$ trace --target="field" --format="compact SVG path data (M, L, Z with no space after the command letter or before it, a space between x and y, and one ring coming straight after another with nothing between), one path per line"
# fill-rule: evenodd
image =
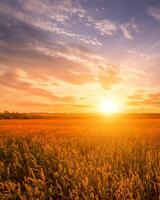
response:
M142 199L149 200L160 199L160 119L116 119L112 118L98 117L99 118L63 119L54 119L0 120L0 199L18 199L22 200L35 199L70 199L74 200L83 199L90 200L97 199L125 199Z

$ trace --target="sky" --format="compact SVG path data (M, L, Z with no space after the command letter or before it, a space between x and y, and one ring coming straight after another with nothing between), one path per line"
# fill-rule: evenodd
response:
M48 0L0 0L0 89L1 93L0 98L0 111L7 110L21 112L94 112L98 111L97 106L107 99L112 99L123 106L124 112L160 112L160 0Z

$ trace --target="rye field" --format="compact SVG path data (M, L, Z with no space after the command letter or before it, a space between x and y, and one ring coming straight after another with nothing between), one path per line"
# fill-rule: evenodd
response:
M125 200L129 199L144 200L160 200L160 119L127 119L98 117L100 118L85 118L75 119L71 118L53 119L32 119L24 120L20 119L0 120L0 199L39 200L55 200L59 199L74 200Z

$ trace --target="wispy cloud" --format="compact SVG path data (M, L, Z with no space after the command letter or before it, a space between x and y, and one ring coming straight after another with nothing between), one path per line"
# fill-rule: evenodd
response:
M147 11L149 15L153 17L155 20L160 21L160 8L156 7L152 7L150 6Z
M74 97L68 96L63 97L59 97L55 95L51 92L47 90L35 86L28 81L28 79L23 79L25 78L21 74L22 71L16 70L12 71L5 72L0 74L0 86L12 88L12 89L22 91L30 95L42 97L42 96L48 98L50 101L55 102L59 102L74 103L75 101ZM11 81L8 81L9 80Z
M133 39L133 34L137 32L138 32L138 28L134 21L134 19L131 20L127 23L122 24L119 26L121 31L122 31L123 34L126 39Z
M160 93L158 92L154 93L147 91L137 91L134 95L128 96L127 101L128 105L131 106L135 107L138 106L143 106L145 110L146 106L150 107L155 108L155 106L159 106L157 107L157 111L158 111L160 104Z
M16 1L17 5L21 8L17 10L12 4L8 4L4 1L0 2L0 11L3 15L2 14L2 19L4 15L4 19L3 22L7 23L7 22L10 17L12 18L12 22L16 22L19 21L23 26L23 23L36 29L41 29L40 32L44 31L47 32L51 37L51 33L62 37L62 38L69 37L77 41L78 40L82 43L95 46L102 46L101 42L96 38L92 38L91 36L87 35L83 35L79 33L69 30L70 26L71 26L72 18L76 16L80 18L84 17L86 15L87 11L81 7L77 0L77 2L70 0L56 1L58 0L52 1L47 1L49 0L44 1L40 0L41 1L19 0L21 1Z
M101 35L112 35L116 33L117 31L117 27L116 23L115 23L112 21L105 19L103 20L99 20L95 22L95 29L96 29L100 31Z
M99 76L100 84L101 84L103 89L105 90L109 90L110 89L114 86L118 84L122 79L122 77L121 77L119 68L118 68L115 66L109 65L105 68L99 67Z
M126 39L131 39L135 38L133 36L137 31L138 33L138 28L136 24L134 19L131 19L129 22L125 23L119 23L112 20L107 19L97 20L93 19L95 18L89 17L88 20L94 27L95 29L99 31L101 35L106 35L111 36L117 34L119 32L121 32Z
M3 101L5 103L5 96L11 95L16 105L16 94L20 95L26 107L30 105L35 106L36 101L40 102L40 107L44 107L48 103L50 108L53 104L72 104L72 108L77 105L81 105L82 99L84 104L88 104L90 96L99 96L118 89L125 81L126 95L130 94L130 88L143 87L151 87L150 84L156 85L157 91L159 81L158 73L159 53L159 38L153 37L158 35L159 27L150 34L145 30L150 30L150 23L147 23L143 17L146 16L146 8L140 14L139 11L143 8L134 6L138 9L129 11L131 6L130 1L124 1L121 7L117 6L112 7L112 2L104 0L100 3L94 0L91 7L90 1L75 0L0 0L0 85ZM155 20L149 20L156 26L159 24L155 21L160 21L160 7L148 7L147 13ZM30 102L29 97L33 97L33 102ZM123 5L127 12L123 13ZM135 12L139 15L134 16ZM141 20L137 21L138 17ZM80 99L77 104L77 99ZM145 8L149 5L146 4Z

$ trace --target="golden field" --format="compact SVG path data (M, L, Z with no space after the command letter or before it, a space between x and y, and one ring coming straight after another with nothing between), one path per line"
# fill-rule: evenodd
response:
M35 199L70 199L74 200L83 199L90 200L97 199L138 199L136 200L144 199L149 200L160 199L160 119L119 119L100 117L99 118L67 119L54 119L0 120L0 199L18 199L22 200Z

